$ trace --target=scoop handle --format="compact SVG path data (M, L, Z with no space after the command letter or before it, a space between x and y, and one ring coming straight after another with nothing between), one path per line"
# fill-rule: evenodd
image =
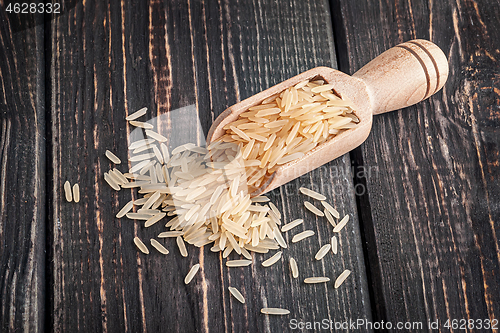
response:
M379 114L407 107L426 99L441 89L446 81L449 70L447 59L442 50L432 42L420 39L416 39L398 45L384 52L356 72L353 76L362 80L367 86L371 101L373 114Z

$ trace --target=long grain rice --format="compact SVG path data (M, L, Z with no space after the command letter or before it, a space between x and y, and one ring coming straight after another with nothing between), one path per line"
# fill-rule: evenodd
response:
M261 311L261 313L271 315L287 315L291 312L289 310L280 308L262 308Z
M273 234L275 239L282 248L286 248L288 247L285 240L284 239L279 229L278 228L274 228L276 229L273 229Z
M68 182L70 181L66 181L64 184L64 187L65 197L68 202L71 202L73 199L73 197L70 183Z
M351 273L351 271L346 269L339 275L334 284L334 287L337 288L344 282Z
M284 232L288 231L301 224L304 222L303 219L297 219L289 223L282 226L281 231Z
M258 197L251 198L251 201L255 203L261 203L270 201L270 199L268 197L264 196L256 196Z
M267 267L268 267L274 264L281 259L282 253L283 252L279 251L271 257L263 262L262 261L262 266Z
M329 282L330 280L330 278L326 277L309 277L304 280L304 283L308 284L321 283Z
M200 264L194 264L196 265L192 266L190 270L186 276L184 280L184 282L186 285L190 283L198 271L200 267Z
M74 184L72 189L74 202L78 203L80 200L80 191L79 184L77 183L75 184Z
M151 245L161 253L166 255L167 254L170 252L160 243L156 240L154 239L150 239Z
M337 225L333 230L335 232L340 232L348 222L349 220L349 215L346 215Z
M149 129L145 131L146 136L148 136L152 138L161 143L167 141L167 138L160 134L152 130L149 130Z
M315 256L316 261L317 260L320 260L329 252L331 248L331 244L325 244L319 249Z
M226 261L226 266L229 267L241 267L248 266L253 263L252 262L251 260L230 260Z
M336 254L337 254L338 250L338 241L336 236L333 236L331 239L331 248L333 253Z
M128 122L133 126L146 129L152 129L153 127L154 126L148 123L137 121L132 121L134 120Z
M318 216L324 216L324 213L319 210L319 209L309 202L307 201L305 201L304 204L307 209L313 213Z
M276 215L279 218L277 219L281 219L281 213L278 209L274 203L270 202L268 204L271 209Z
M126 117L125 119L128 121L134 120L146 114L148 108L144 107Z
M304 239L314 235L315 234L314 231L310 230L307 230L295 235L292 239L292 243L295 243L300 241Z
M145 254L149 254L149 251L145 244L137 237L135 237L134 240L134 242L138 249Z
M185 244L182 237L181 236L177 236L176 238L176 242L178 246L180 252L183 257L187 257L188 255L187 248L186 250Z
M240 302L243 304L245 303L245 300L243 296L239 291L239 290L233 287L228 287L229 292Z
M244 257L249 260L252 260L252 257L249 252L248 252L246 248L242 247L241 248L241 252Z
M334 227L336 227L336 223L333 217L330 212L330 211L325 208L324 211L325 216L329 223Z
M108 150L106 150L105 153L106 157L112 162L115 164L121 164L121 161L115 154Z
M166 231L168 232L163 232L158 235L157 237L160 238L175 237L182 236L184 233L184 231Z
M326 199L327 198L323 195L319 193L314 191L307 188L302 187L298 190L303 194L304 194L310 197L321 201Z
M294 278L298 278L299 274L298 267L296 262L294 258L289 258L290 266L292 273L292 277Z
M325 201L321 201L322 205L331 213L331 215L337 219L340 217L339 212L334 208L327 202Z
M154 224L158 222L160 220L166 216L166 214L165 212L161 212L155 215L154 215L147 220L146 221L144 225L145 227L149 227Z
M133 208L134 203L132 200L123 206L123 207L116 215L117 218L120 218L124 216Z

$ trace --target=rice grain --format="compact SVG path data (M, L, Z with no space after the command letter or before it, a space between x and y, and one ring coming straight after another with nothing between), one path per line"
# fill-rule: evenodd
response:
M261 313L271 315L287 315L291 312L289 310L280 308L262 308L261 311Z
M282 253L283 252L279 251L271 257L263 262L262 261L262 266L267 267L268 267L274 264L281 259Z
M115 164L121 164L121 161L115 154L108 150L105 151L105 156L112 162Z
M305 201L304 204L307 209L313 213L318 216L324 216L324 213L319 210L319 209L309 202L307 201Z
M74 202L77 203L80 201L80 191L79 184L77 183L75 184L74 184L72 189Z
M161 253L166 255L167 254L170 252L160 243L156 240L154 239L150 239L151 245Z
M241 293L240 294L239 290L233 287L228 287L229 292L240 302L243 304L245 303L245 300Z
M338 253L338 241L336 236L333 236L331 239L331 248L333 253L336 254Z
M181 236L177 236L176 238L176 242L178 246L180 252L183 257L187 257L188 255L188 253L184 242L182 237Z
M303 223L304 222L303 219L297 219L289 223L282 226L281 230L282 232L286 232Z
M334 288L338 288L347 278L351 273L351 271L346 269L336 280L334 284Z
M126 117L125 119L128 121L134 120L146 114L147 110L147 107L144 107Z
M349 215L346 215L337 225L333 230L333 232L340 232L342 230L349 220Z
M198 271L200 267L200 264L195 264L190 270L186 276L184 280L184 282L186 285L190 283Z
M138 249L145 254L149 254L149 251L145 244L137 237L135 237L134 240L134 242Z
M309 277L304 280L304 283L308 284L321 283L329 282L331 280L327 277Z
M116 215L117 218L122 218L124 216L133 208L134 203L132 200L123 206L123 207Z
M340 217L339 212L334 208L329 203L325 201L321 201L322 205L331 213L331 215L337 219Z
M331 244L325 244L319 249L315 256L316 261L317 260L321 260L328 252L331 248Z
M334 219L330 212L330 211L325 208L324 211L325 216L329 223L334 227L336 227L336 224Z
M296 262L294 258L290 258L290 260L289 260L292 273L292 277L294 278L298 278L299 274L298 267Z
M326 200L326 197L323 195L319 193L314 191L307 188L302 187L298 190L303 194L304 194L310 197L321 201Z
M129 125L130 124L133 126L146 129L153 129L153 125L150 124L145 122L136 121L132 120L133 121L129 121Z
M248 266L253 263L252 262L251 260L230 260L226 261L226 266L229 267L241 267Z
M73 197L70 183L68 182L70 181L66 181L64 184L64 187L65 197L67 201L67 202L71 202L73 199Z
M315 234L314 231L310 230L307 230L295 235L292 239L292 243L295 243L300 241L304 239L314 235Z

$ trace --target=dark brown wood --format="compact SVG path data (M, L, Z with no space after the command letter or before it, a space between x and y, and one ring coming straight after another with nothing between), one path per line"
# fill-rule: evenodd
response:
M4 10L2 1L0 15L0 254L0 331L43 331L45 315L45 249L46 195L45 140L44 43L43 15L10 14Z
M432 2L420 1L366 2L338 0L332 2L338 40L343 39L339 51L342 69L353 73L376 54L405 40L416 38L430 39L444 50L450 64L450 75L443 91L416 106L374 118L372 134L361 148L352 154L355 163L377 171L357 180L368 192L358 199L367 246L368 271L373 288L374 320L421 322L428 331L427 322L439 320L440 330L449 331L444 326L447 319L500 319L500 294L499 207L499 123L500 119L498 90L500 5L493 2L446 1Z
M124 117L143 106L150 108L146 118L158 117L159 131L168 135L170 147L193 140L201 144L214 118L229 106L300 72L321 65L336 67L328 3L324 1L293 1L285 6L274 1L240 2L167 1L121 2L86 1L53 20L50 28L51 110L52 121L53 213L51 217L53 262L51 267L53 276L52 329L56 331L193 331L275 332L289 330L289 320L308 321L334 320L344 321L354 318L370 318L370 310L349 158L345 156L270 193L270 198L282 209L286 223L303 216L305 224L297 229L315 229L316 236L298 244L291 244L292 231L285 236L291 247L285 251L283 262L266 269L260 263L271 255L255 255L253 267L226 269L220 254L188 246L188 259L180 257L173 239L164 241L171 254L163 256L154 251L148 256L138 253L132 241L134 234L147 241L165 229L161 223L145 230L139 222L113 217L130 198L132 191L115 192L102 180L102 174L112 166L104 156L105 149L113 150L122 160L127 160L127 138L136 136L126 124ZM323 191L341 213L351 215L351 221L340 237L340 253L335 257L330 254L322 261L314 261L314 253L334 235L326 219L317 219L303 208L304 197L297 192L300 185ZM333 284L309 286L302 282L306 276L328 275L334 280L346 267L354 272L340 289L334 289ZM65 180L80 184L83 200L78 204L64 202L62 187ZM260 313L261 307L287 307L292 313L285 317L267 316ZM199 262L202 268L191 284L185 286L183 280L190 267ZM298 261L301 272L300 279L292 280L288 265L290 255ZM227 286L237 287L248 300L244 306L229 295ZM127 165L119 165L119 170L126 171Z

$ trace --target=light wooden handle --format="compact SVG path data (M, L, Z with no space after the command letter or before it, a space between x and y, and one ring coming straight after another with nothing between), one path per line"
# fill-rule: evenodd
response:
M442 88L448 76L448 64L447 59L442 50L432 42L425 40L417 39L400 44L386 51L371 61L352 76L360 79L367 85L372 105L373 114L378 114L403 108L417 103L429 97Z

